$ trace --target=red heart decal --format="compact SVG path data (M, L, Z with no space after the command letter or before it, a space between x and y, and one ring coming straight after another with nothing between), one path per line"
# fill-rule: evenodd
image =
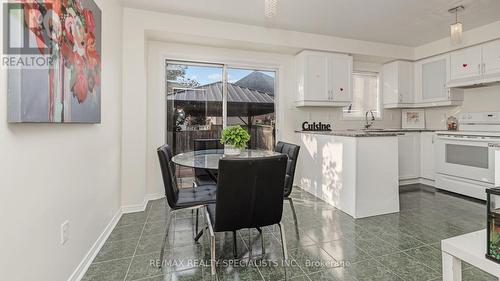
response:
M463 66L464 68L468 66L468 64L463 64Z

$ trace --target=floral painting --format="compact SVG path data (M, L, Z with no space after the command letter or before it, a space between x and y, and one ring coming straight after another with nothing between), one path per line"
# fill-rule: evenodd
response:
M101 119L101 11L93 0L18 0L18 5L9 7L9 29L11 33L18 29L22 34L18 36L11 34L9 38L16 38L22 43L16 43L18 54L17 67L8 70L9 116L9 122L85 123L100 123ZM39 61L46 62L45 66L29 62L35 62Z

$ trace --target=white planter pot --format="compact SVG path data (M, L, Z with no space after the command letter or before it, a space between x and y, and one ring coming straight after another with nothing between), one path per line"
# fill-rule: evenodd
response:
M241 154L241 150L240 149L235 147L231 145L227 145L227 143L224 147L224 153L225 155L236 156Z

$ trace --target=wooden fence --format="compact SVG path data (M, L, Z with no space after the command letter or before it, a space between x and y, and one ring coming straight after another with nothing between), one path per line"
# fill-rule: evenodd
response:
M184 131L174 132L175 138L175 154L181 153L189 151L193 151L194 143L194 139L217 139L221 136L222 126L218 125L213 125L211 130ZM250 134L251 138L249 144L249 148L254 148L270 150L274 149L275 136L274 127L269 125L252 125L250 129ZM246 128L246 125L241 127Z

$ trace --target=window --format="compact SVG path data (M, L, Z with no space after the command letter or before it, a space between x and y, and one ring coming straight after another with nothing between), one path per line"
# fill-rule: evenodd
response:
M366 72L355 72L353 75L353 102L343 110L343 115L345 119L356 119L365 118L366 112L371 110L376 118L381 118L381 100L379 86L379 77L378 73Z
M194 139L219 139L224 126L239 125L248 130L251 137L248 147L253 149L257 148L262 149L273 150L275 142L275 78L277 74L275 70L251 69L228 65L173 61L166 61L167 127L167 143L172 145L175 154L194 150Z

